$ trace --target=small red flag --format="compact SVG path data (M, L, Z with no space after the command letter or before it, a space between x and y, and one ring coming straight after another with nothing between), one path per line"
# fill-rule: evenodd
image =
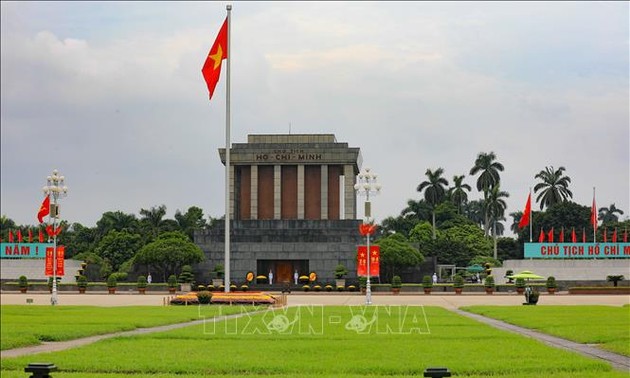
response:
M370 245L370 276L374 277L374 276L378 277L380 274L380 246L376 245L372 245L371 247Z
M44 242L44 239L42 229L39 229L39 242L42 243Z
M530 193L527 200L523 214L518 225L519 229L521 229L528 225L530 223L531 207L531 193Z
M41 205L39 211L37 215L40 224L44 222L43 218L50 213L50 197L46 196Z
M545 234L542 228L541 227L541 231L539 237L539 243L543 243L545 238Z
M562 226L561 233L559 235L559 241L560 243L564 243L564 230Z
M605 227L604 226L603 235L603 242L606 243L607 241L607 231Z
M22 234L20 229L18 229L17 234L17 238L19 243L22 243L23 241L23 239Z
M612 235L612 242L615 243L617 242L617 229L616 227Z
M572 233L572 243L576 243L577 242L577 238L575 230L575 229L573 226Z
M14 239L13 234L11 230L9 230L8 238L9 242L9 243L13 243L14 241Z
M207 85L209 93L209 98L211 99L220 76L222 60L228 58L228 20L226 16L225 21L220 29L216 39L209 52L202 69L202 73Z
M28 239L29 243L32 243L33 239L32 231L29 227L28 232Z
M597 212L595 199L595 195L594 194L593 199L591 215L591 224L595 231L596 229L597 231Z
M547 238L549 242L553 243L554 241L554 232L553 227L552 227L548 234Z

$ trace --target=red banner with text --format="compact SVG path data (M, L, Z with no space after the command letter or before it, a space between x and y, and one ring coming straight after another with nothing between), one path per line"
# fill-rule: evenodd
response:
M56 260L56 276L64 276L65 272L64 273L65 253L65 247L63 246L59 246L57 247Z
M53 259L54 252L54 248L52 247L48 247L46 248L45 257L45 275L48 276L53 276L53 270L54 266L53 263L54 257Z
M64 276L65 274L64 268L65 252L65 246L57 246L56 257L55 255L53 247L47 247L45 255L45 276L53 276L54 274L53 268L56 268L56 276Z
M367 276L368 264L368 259L369 257L370 272L370 276L380 276L380 247L377 245L371 245L370 248L370 255L368 256L367 250L367 246L359 246L357 256L357 276Z

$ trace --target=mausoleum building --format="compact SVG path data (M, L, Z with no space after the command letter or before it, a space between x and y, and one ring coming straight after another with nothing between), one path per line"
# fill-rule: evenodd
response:
M234 143L231 149L230 160L231 280L237 283L243 283L248 272L267 276L271 270L277 283L293 282L294 272L304 276L315 271L321 283L332 280L335 267L341 263L351 272L348 277L356 276L356 250L362 239L357 229L361 221L357 220L355 182L362 160L359 148L349 147L347 143L339 143L333 134L282 134L278 135L249 135L247 143ZM196 233L195 241L205 253L206 261L198 266L202 279L208 279L215 264L224 264L224 223L214 228ZM225 164L225 148L219 150L221 161Z

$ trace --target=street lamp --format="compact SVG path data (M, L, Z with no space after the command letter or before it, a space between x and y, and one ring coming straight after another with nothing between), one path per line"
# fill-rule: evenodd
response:
M371 172L369 168L365 168L357 177L357 183L353 186L358 195L363 195L366 197L364 211L364 223L371 224L375 221L371 216L371 211L370 194L375 195L380 193L381 185L377 183L377 175ZM366 300L366 305L370 305L372 303L371 299L370 262L371 258L370 253L370 232L366 234L367 240L367 251L368 255L367 262Z
M51 304L54 305L58 304L57 297L57 281L56 273L57 265L56 260L57 256L57 220L59 217L59 213L58 200L66 196L68 188L65 185L65 177L59 174L58 170L54 169L51 176L47 176L47 184L43 188L43 193L51 199L49 214L52 224L52 230L54 247L53 251L53 274L52 289Z

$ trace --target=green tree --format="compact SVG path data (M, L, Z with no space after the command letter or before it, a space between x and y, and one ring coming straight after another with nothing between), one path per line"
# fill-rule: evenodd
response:
M566 170L564 167L560 167L555 171L552 166L546 168L538 173L535 178L542 180L534 186L534 193L540 192L536 198L536 201L540 203L540 209L547 208L558 203L565 201L573 196L572 192L568 188L571 178L562 174Z
M99 240L111 231L113 230L118 231L127 231L134 234L138 228L138 221L135 215L123 213L122 211L108 211L102 215L101 219L96 223L96 239Z
M385 272L386 281L388 281L395 275L399 275L402 268L416 266L422 262L424 258L420 252L411 246L406 238L400 234L394 234L380 239L377 244L380 246L381 265L386 273Z
M500 185L495 185L489 190L486 207L489 218L493 225L494 253L494 259L497 259L497 222L502 219L504 219L504 213L507 206L504 198L510 197L508 193L500 190Z
M605 207L599 208L598 215L598 219L604 223L611 223L618 222L619 218L615 214L623 215L624 213L622 210L617 208L614 203L607 208Z
M478 255L487 256L491 256L492 250L492 244L491 240L485 237L483 231L476 224L465 224L452 227L443 231L435 246L434 255L436 255L439 263L455 264L458 266L466 266L470 259Z
M152 235L153 239L157 238L159 234L164 223L164 219L163 219L166 214L166 205L161 205L157 207L152 207L149 209L140 209L139 213L141 216L140 220L141 224L149 230L151 235Z
M478 154L473 167L471 169L469 174L474 175L479 174L476 184L477 190L484 193L483 211L484 213L484 235L488 237L490 222L489 215L486 208L489 190L500 183L500 172L504 171L504 166L496 160L496 156L494 152L486 153L483 152Z
M164 281L171 274L177 274L182 266L194 264L203 261L204 255L201 249L189 240L188 236L181 232L165 232L158 237L158 239L144 246L136 255L134 260L136 264L143 264L151 266L152 271L162 272Z
M424 197L426 202L432 207L433 229L433 239L436 239L435 210L436 206L444 200L446 196L446 188L448 185L448 181L441 176L444 172L443 168L439 168L434 171L429 170L428 168L425 174L429 180L420 183L417 188L418 193L424 191Z
M460 214L462 204L467 203L468 197L466 191L470 192L471 189L470 185L463 183L465 175L456 176L456 174L453 178L453 186L449 189L449 193L451 201L457 206L457 213Z
M73 223L70 228L60 235L65 235L67 239L64 241L66 253L66 258L70 258L80 253L88 252L93 252L96 246L96 229L94 228L86 227L79 223Z
M109 262L113 271L117 271L121 264L133 257L142 246L142 237L138 234L133 234L127 231L118 231L112 230L100 240L95 250L95 253L102 258Z
M176 212L174 217L178 224L181 230L187 235L188 235L191 241L194 240L194 231L202 229L206 227L206 222L204 218L203 211L200 207L192 206L183 215L178 209Z

